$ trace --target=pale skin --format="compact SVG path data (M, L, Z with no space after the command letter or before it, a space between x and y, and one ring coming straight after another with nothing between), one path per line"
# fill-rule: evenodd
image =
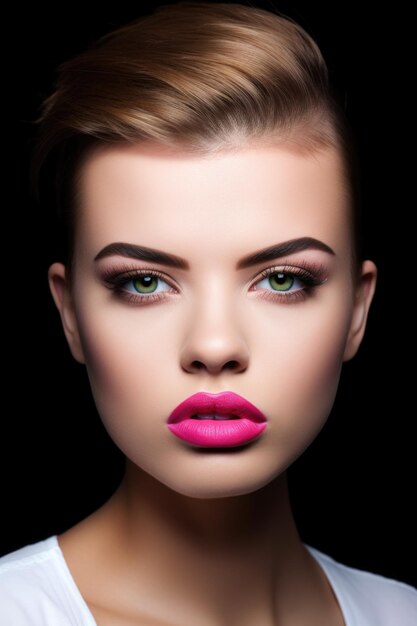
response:
M73 292L69 288L63 263L52 263L47 276L72 355L86 367L97 408L109 434L126 456L126 472L119 488L103 507L58 537L70 571L99 626L145 625L150 626L344 626L341 609L322 570L303 545L292 516L285 472L322 430L333 404L343 363L352 358L360 346L376 284L377 268L371 260L363 260L359 282L353 286L350 273L349 213L338 153L331 147L310 156L283 145L250 144L235 151L204 157L151 145L109 146L92 153L81 169L82 208L77 224ZM197 392L235 391L253 403L269 418L266 430L254 443L232 450L198 448L176 438L166 427L167 416L181 401ZM159 272L153 290L162 294L159 301L130 302L108 288L102 273L126 267ZM303 298L287 301L261 272L272 267L277 270L320 267L325 279ZM308 249L238 270L238 260L261 249L300 237L312 237L328 245L335 254L319 249ZM106 245L116 242L133 243L169 253L188 261L189 269L115 255L93 260ZM121 288L130 296L146 295L143 284L130 280ZM296 279L288 291L303 289L303 283Z

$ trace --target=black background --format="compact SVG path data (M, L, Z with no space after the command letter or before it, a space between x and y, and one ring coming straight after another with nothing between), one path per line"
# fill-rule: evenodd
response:
M291 497L301 539L347 564L417 585L415 531L416 525L415 500L416 454L415 437L413 322L414 277L412 251L406 250L405 237L412 229L413 178L407 178L405 153L410 131L410 119L404 110L408 97L404 25L408 18L397 2L395 14L364 12L363 3L291 2L242 2L279 11L294 18L316 39L328 64L332 81L345 103L347 113L356 136L362 166L365 219L366 257L375 260L379 270L377 291L370 311L367 332L356 358L345 364L333 412L319 436L289 470ZM9 199L3 198L3 245L6 250L4 280L3 364L7 373L3 396L1 483L2 501L0 555L65 530L101 505L115 489L122 475L123 457L103 429L92 399L85 369L71 357L47 283L47 268L53 260L48 217L40 212L29 194L28 173L33 123L41 101L51 90L57 65L78 53L99 36L151 10L157 3L121 2L107 8L78 7L73 5L31 6L10 19L12 25L19 21L8 60L17 83L10 90L12 142L6 160L11 167L12 190Z

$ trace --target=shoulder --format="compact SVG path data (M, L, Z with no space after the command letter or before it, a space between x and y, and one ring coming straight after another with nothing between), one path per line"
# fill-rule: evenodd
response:
M314 548L307 546L310 551L318 560L325 572L349 624L377 624L381 626L415 626L417 622L417 589L403 582L367 571L348 566L338 561Z
M23 547L15 551L0 557L0 623L16 626L74 626L89 623L81 620L82 616L78 608L71 584L71 580L63 562L59 545L55 535L47 539Z

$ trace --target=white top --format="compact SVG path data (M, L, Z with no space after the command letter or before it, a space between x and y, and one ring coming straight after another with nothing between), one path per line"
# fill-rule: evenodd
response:
M0 558L0 626L98 626L70 572L58 542L57 535L53 535L46 539L23 547ZM349 567L338 562L329 556L308 545L304 544L322 568L340 605L346 626L417 626L417 589L405 583L365 571Z

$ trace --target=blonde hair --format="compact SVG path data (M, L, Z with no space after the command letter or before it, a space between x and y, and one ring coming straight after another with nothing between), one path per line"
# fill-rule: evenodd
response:
M101 37L82 53L60 65L54 90L41 104L30 172L32 192L40 203L40 171L49 163L48 188L60 219L68 272L70 276L74 249L74 225L79 198L77 182L83 159L92 147L105 143L134 143L152 141L174 148L180 146L198 154L211 154L218 151L237 148L250 140L291 142L310 153L331 146L338 148L342 157L352 217L352 276L357 277L361 256L358 164L352 133L343 110L332 93L326 64L316 43L304 29L288 17L258 8L236 4L183 1L158 7L152 14L135 20Z

